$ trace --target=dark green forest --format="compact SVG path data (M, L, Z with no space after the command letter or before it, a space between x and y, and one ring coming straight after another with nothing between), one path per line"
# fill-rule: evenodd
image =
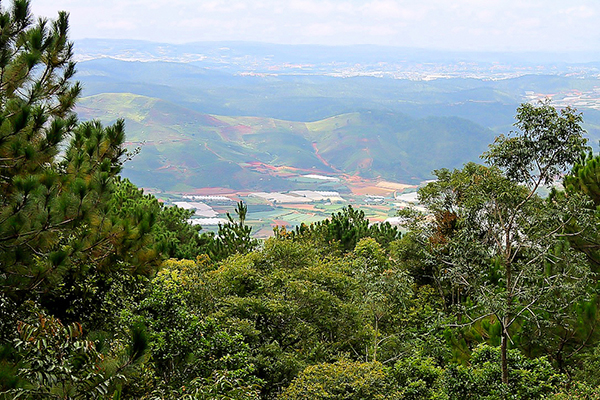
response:
M107 127L98 122L79 122L73 110L82 88L75 80L72 43L68 39L68 13L61 12L54 20L32 17L28 0L15 0L0 12L0 398L11 399L590 399L600 398L599 264L600 260L600 157L591 154L582 128L583 116L572 108L558 110L549 103L523 104L516 111L514 132L497 137L482 156L482 164L468 163L460 169L434 171L437 180L420 189L419 198L429 213L406 209L399 213L408 229L403 233L388 224L370 225L363 212L350 206L322 222L289 230L277 227L272 238L258 242L245 222L247 207L241 202L215 235L186 224L191 211L166 206L119 175L125 162L133 156L124 149L125 129L122 120ZM549 188L549 196L537 195L543 187Z

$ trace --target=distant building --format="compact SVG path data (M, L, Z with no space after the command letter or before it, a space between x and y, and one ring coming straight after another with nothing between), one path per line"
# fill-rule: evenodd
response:
M209 205L201 202L174 202L174 205L187 210L195 210L195 215L200 217L211 218L217 217L218 213L212 209Z
M294 194L311 200L309 201L320 201L341 202L345 202L346 200L342 198L338 192L332 191L318 191L300 190L292 191L289 193Z
M186 221L192 225L211 226L216 226L220 224L222 225L228 222L228 221L222 218L194 218Z
M222 204L229 204L234 201L230 198L225 196L200 195L199 195L188 195L183 197L184 199L189 200L221 205Z
M306 174L308 175L303 175L304 178L316 179L321 180L325 180L335 182L339 182L340 180L339 178L315 174Z
M418 193L416 192L410 192L412 193L401 194L403 195L396 196L396 200L409 203L418 203Z
M256 192L250 194L249 197L255 197L262 198L268 201L275 203L308 203L313 201L303 196L292 195L274 192L270 193L264 192Z

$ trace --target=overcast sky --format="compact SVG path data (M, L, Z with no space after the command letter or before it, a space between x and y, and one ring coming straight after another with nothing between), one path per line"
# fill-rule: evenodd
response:
M58 10L70 11L71 39L100 38L136 39L173 43L224 40L237 40L295 44L374 44L439 49L521 51L527 50L556 51L580 50L597 52L600 48L600 0L195 0L32 0L34 14L54 18Z

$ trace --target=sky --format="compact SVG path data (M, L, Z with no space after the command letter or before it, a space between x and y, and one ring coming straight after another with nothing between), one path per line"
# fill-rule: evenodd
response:
M70 12L71 38L75 40L86 38L134 39L170 43L183 43L203 41L237 40L292 44L313 44L336 45L371 44L433 49L488 51L600 51L600 0L595 0L32 0L32 9L35 15L55 18L59 9Z

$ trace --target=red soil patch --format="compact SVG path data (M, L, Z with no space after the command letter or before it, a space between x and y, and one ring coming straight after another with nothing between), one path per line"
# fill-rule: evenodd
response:
M300 204L286 204L284 203L279 205L283 208L288 208L296 210L316 211L315 205L302 203Z
M319 154L319 150L315 141L314 143L313 141L312 146L315 152L315 156L326 166L337 172L340 172L341 174L341 171L337 169L330 164Z
M366 158L358 163L358 167L362 169L367 169L371 167L373 162L373 159L371 158Z
M272 228L262 228L256 233L256 237L261 238L268 238L274 236L274 234Z
M388 195L393 191L374 186L352 186L350 188L353 194L358 195L375 195L384 196Z

